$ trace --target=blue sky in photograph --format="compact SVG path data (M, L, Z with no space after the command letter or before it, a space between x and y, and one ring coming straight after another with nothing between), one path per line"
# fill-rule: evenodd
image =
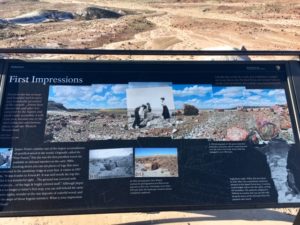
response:
M126 108L126 88L129 86L126 84L95 84L88 86L74 86L52 85L49 88L49 99L58 103L62 103L66 108L83 109L105 109L122 108Z
M285 93L284 89L246 89L244 93L245 98L245 102L244 105L247 106L273 106L277 104L284 105L282 104L287 104L286 94Z
M138 157L148 156L163 155L177 155L177 148L135 148L135 156Z
M213 108L224 109L229 108L233 108L241 106L262 107L266 107L273 106L277 104L286 104L286 97L284 89L247 89L244 87L219 87L213 86Z
M211 107L212 95L212 85L206 84L187 84L189 85L183 84L175 84L177 85L173 85L173 91L175 104L175 108L178 109L182 109L184 104L190 104L195 106L201 109L207 109Z
M244 105L245 99L244 95L245 87L241 86L227 86L225 87L213 86L213 95L212 108L219 109L226 109L233 108Z
M0 148L0 153L5 153L9 152L8 149L10 148Z

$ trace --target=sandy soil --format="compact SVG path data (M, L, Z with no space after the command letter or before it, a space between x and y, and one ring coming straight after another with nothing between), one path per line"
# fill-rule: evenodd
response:
M57 9L76 12L91 4L101 7L110 7L130 10L135 13L116 19L104 19L88 21L69 21L29 25L25 27L19 27L0 30L0 47L48 47L71 48L98 48L121 49L189 49L218 48L222 49L226 46L239 47L243 45L248 49L300 50L300 3L296 0L275 0L261 1L255 0L247 3L241 0L222 1L202 0L168 0L156 1L152 0L134 1L125 0L121 1L113 0L95 0L87 2L80 0L65 0L63 4L57 0L47 0L42 2L34 1L22 1L18 0L10 1L1 0L0 14L2 18L9 18L39 9ZM73 58L100 58L95 56L73 56ZM121 57L109 57L117 59Z
M155 156L135 157L135 176L138 177L178 177L178 167L177 156L171 155L159 155Z

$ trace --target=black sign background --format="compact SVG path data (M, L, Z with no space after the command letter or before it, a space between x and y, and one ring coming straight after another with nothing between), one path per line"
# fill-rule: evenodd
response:
M158 138L140 138L136 140L109 140L101 141L46 143L44 137L47 113L47 107L49 84L15 83L9 83L9 76L14 75L22 77L31 76L46 78L57 78L67 76L75 78L83 78L83 83L78 85L103 84L126 84L130 82L171 82L175 84L216 84L215 76L219 75L234 76L277 76L280 82L241 84L247 88L258 89L285 89L295 138L295 144L289 145L287 167L293 174L295 190L300 186L300 159L297 126L298 113L294 113L292 102L294 91L289 89L287 81L290 75L286 69L287 64L283 62L233 62L212 62L208 63L190 62L28 62L8 61L7 65L5 91L2 97L1 116L4 112L8 93L42 94L44 120L34 129L22 129L16 133L7 131L6 138L0 138L0 148L14 148L11 168L0 170L1 178L4 184L14 183L14 172L20 176L25 176L25 172L15 172L14 167L17 163L13 156L23 152L52 151L56 148L64 148L69 150L79 148L80 159L76 159L76 165L81 168L80 175L76 176L76 181L82 182L83 193L80 199L15 200L9 197L11 193L18 194L18 182L1 192L2 196L7 194L7 201L2 199L1 215L33 215L133 211L150 211L180 209L223 209L234 208L299 206L300 201L282 203L278 201L278 195L268 163L267 155L263 153L264 149L245 141L245 150L233 152L229 154L211 154L209 147L215 141L209 140ZM89 149L136 148L177 148L178 168L178 177L137 177L89 180ZM233 200L231 178L244 180L249 178L259 179L264 178L264 185L269 184L269 197L251 197L240 200ZM151 181L160 186L167 185L171 189L162 191L152 191L146 194L131 194L130 190L132 181L137 182ZM45 190L41 189L36 191L42 196ZM0 123L3 124L3 115ZM34 182L40 181L37 177ZM37 169L34 164L32 169ZM20 137L15 140L14 136ZM17 188L15 192L10 191ZM2 135L6 132L1 131Z

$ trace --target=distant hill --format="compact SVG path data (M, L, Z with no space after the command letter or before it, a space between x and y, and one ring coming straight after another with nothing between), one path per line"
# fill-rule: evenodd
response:
M48 108L46 109L51 110L67 110L66 106L65 108L64 105L62 103L58 103L54 101L48 101Z

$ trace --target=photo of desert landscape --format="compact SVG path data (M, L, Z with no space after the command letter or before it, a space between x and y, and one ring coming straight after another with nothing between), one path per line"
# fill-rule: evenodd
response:
M239 49L243 46L249 50L300 50L300 4L298 0L269 0L263 1L255 0L246 2L241 0L220 1L210 0L142 0L93 0L89 1L77 0L67 0L63 1L53 0L0 0L0 47L9 48L17 47L26 48L64 48L117 49L163 49L186 50L217 49L226 50ZM38 56L30 55L30 57L81 59L132 59L132 56ZM194 56L188 57L168 56L167 59L198 59ZM157 56L137 56L138 59L157 59Z
M208 139L216 141L249 141L255 144L263 144L275 138L281 139L290 144L295 143L291 120L287 104L286 95L284 89L249 89L237 86L223 87L207 85L173 85L173 89L176 108L176 127L173 131L172 137L178 139Z
M127 88L127 84L116 84L112 85L108 84L94 84L96 85L84 86L62 86L56 85L50 86L49 90L47 116L44 139L45 142L85 142L89 140L125 139L129 135L127 132L127 115L125 89Z
M117 149L94 149L89 151L89 180L102 179L130 177L133 177L133 148L119 148Z
M177 148L135 148L135 177L178 177L178 169Z
M0 148L0 169L10 169L11 167L12 159L13 149L11 148Z

